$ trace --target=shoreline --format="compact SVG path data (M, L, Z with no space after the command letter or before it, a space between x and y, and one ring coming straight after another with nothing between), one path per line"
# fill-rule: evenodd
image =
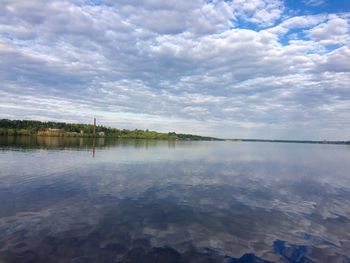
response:
M219 141L242 142L250 142L273 143L282 143L313 144L322 144L343 145L350 145L350 141L335 141L301 140L281 140L259 139L231 139L209 138L211 139L205 138L199 139L177 138L158 138L136 137L127 137L120 136L122 137L114 136L97 136L93 137L92 135L71 134L66 134L55 135L27 134L0 134L0 138L9 137L22 137L55 138L70 138L93 139L121 139L126 140L124 139L139 140L147 140L170 141Z

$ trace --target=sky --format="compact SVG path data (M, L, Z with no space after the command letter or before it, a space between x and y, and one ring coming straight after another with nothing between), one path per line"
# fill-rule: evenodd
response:
M57 0L0 0L0 118L91 123L96 116L98 124L120 128L171 131L230 138L350 140L350 0L234 0L230 1L174 0L73 0L69 1Z

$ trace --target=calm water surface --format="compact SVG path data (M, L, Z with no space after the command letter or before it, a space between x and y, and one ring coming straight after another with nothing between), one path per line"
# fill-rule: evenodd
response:
M0 138L0 263L23 262L246 262L350 262L350 147L345 145L319 145L305 144L218 142L120 141L71 139L18 137L14 138Z

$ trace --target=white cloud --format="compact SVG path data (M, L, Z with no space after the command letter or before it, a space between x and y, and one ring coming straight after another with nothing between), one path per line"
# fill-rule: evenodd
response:
M313 27L323 22L327 19L327 15L321 14L322 15L318 15L298 16L292 17L285 20L278 25L272 28L268 29L268 31L272 33L285 34L292 29L309 28Z
M336 15L330 15L328 21L317 26L309 30L309 32L310 38L321 43L326 45L337 44L342 44L346 42L348 40L349 36L349 24L347 20L340 17Z
M313 6L319 6L324 4L325 2L325 0L303 0L303 1L306 5Z
M277 20L281 18L283 13L284 7L283 1L279 0L268 0L270 1L264 0L233 0L231 5L234 11L235 16L245 20L252 23L255 23L261 26L269 26L274 25Z

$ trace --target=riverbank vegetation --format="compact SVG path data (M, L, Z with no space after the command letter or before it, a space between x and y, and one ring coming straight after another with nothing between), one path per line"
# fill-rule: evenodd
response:
M0 136L33 136L56 137L93 137L93 125L89 124L85 124L56 122L45 122L29 120L16 120L0 119ZM136 129L132 130L112 128L99 125L96 128L96 137L110 137L119 138L142 139L180 140L218 140L217 138L201 136L189 134L179 134L174 132L164 133L153 131Z

